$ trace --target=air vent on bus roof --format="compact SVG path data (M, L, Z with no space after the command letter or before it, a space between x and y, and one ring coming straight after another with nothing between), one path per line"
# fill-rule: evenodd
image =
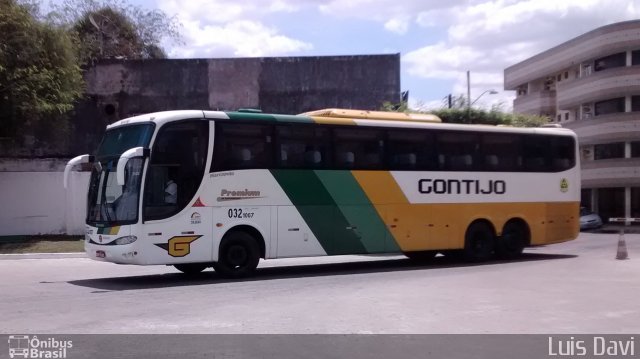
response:
M395 121L399 120L408 121L433 122L438 123L442 122L438 116L431 114L404 113L398 112L372 111L347 109L325 109L307 112L300 114L302 115L314 117L324 117L343 118L358 119L381 120L386 120Z

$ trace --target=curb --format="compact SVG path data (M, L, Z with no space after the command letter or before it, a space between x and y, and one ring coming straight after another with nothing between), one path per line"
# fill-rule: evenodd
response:
M0 254L0 260L9 260L32 259L53 259L76 258L86 258L86 254L83 252L77 252L73 253L36 253L14 254Z

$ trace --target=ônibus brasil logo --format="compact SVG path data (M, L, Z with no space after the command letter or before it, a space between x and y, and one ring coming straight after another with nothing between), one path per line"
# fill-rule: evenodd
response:
M10 335L8 340L9 348L9 354L10 358L67 358L67 350L73 347L73 344L71 340L59 340L50 337L45 339L40 339L35 335L31 337L27 335Z

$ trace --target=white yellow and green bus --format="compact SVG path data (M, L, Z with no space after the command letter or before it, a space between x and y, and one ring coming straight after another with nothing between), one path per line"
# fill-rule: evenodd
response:
M430 259L438 253L458 253L472 261L518 257L525 247L575 240L579 232L580 177L576 134L564 128L523 128L477 125L444 124L436 116L354 110L326 109L298 115L267 114L248 110L233 112L184 110L153 113L121 120L108 126L96 153L72 158L65 170L65 187L70 170L83 163L92 168L88 193L85 244L86 254L92 259L122 264L173 265L184 273L196 273L210 267L224 276L238 277L252 274L261 259L309 256L398 253L417 260Z

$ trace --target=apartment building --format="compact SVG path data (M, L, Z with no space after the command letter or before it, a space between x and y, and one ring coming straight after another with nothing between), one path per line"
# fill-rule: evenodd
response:
M582 204L600 214L605 221L612 217L640 217L640 19L612 24L595 29L505 69L504 75L505 89L517 91L513 112L548 116L551 123L557 123L578 133L582 164Z

